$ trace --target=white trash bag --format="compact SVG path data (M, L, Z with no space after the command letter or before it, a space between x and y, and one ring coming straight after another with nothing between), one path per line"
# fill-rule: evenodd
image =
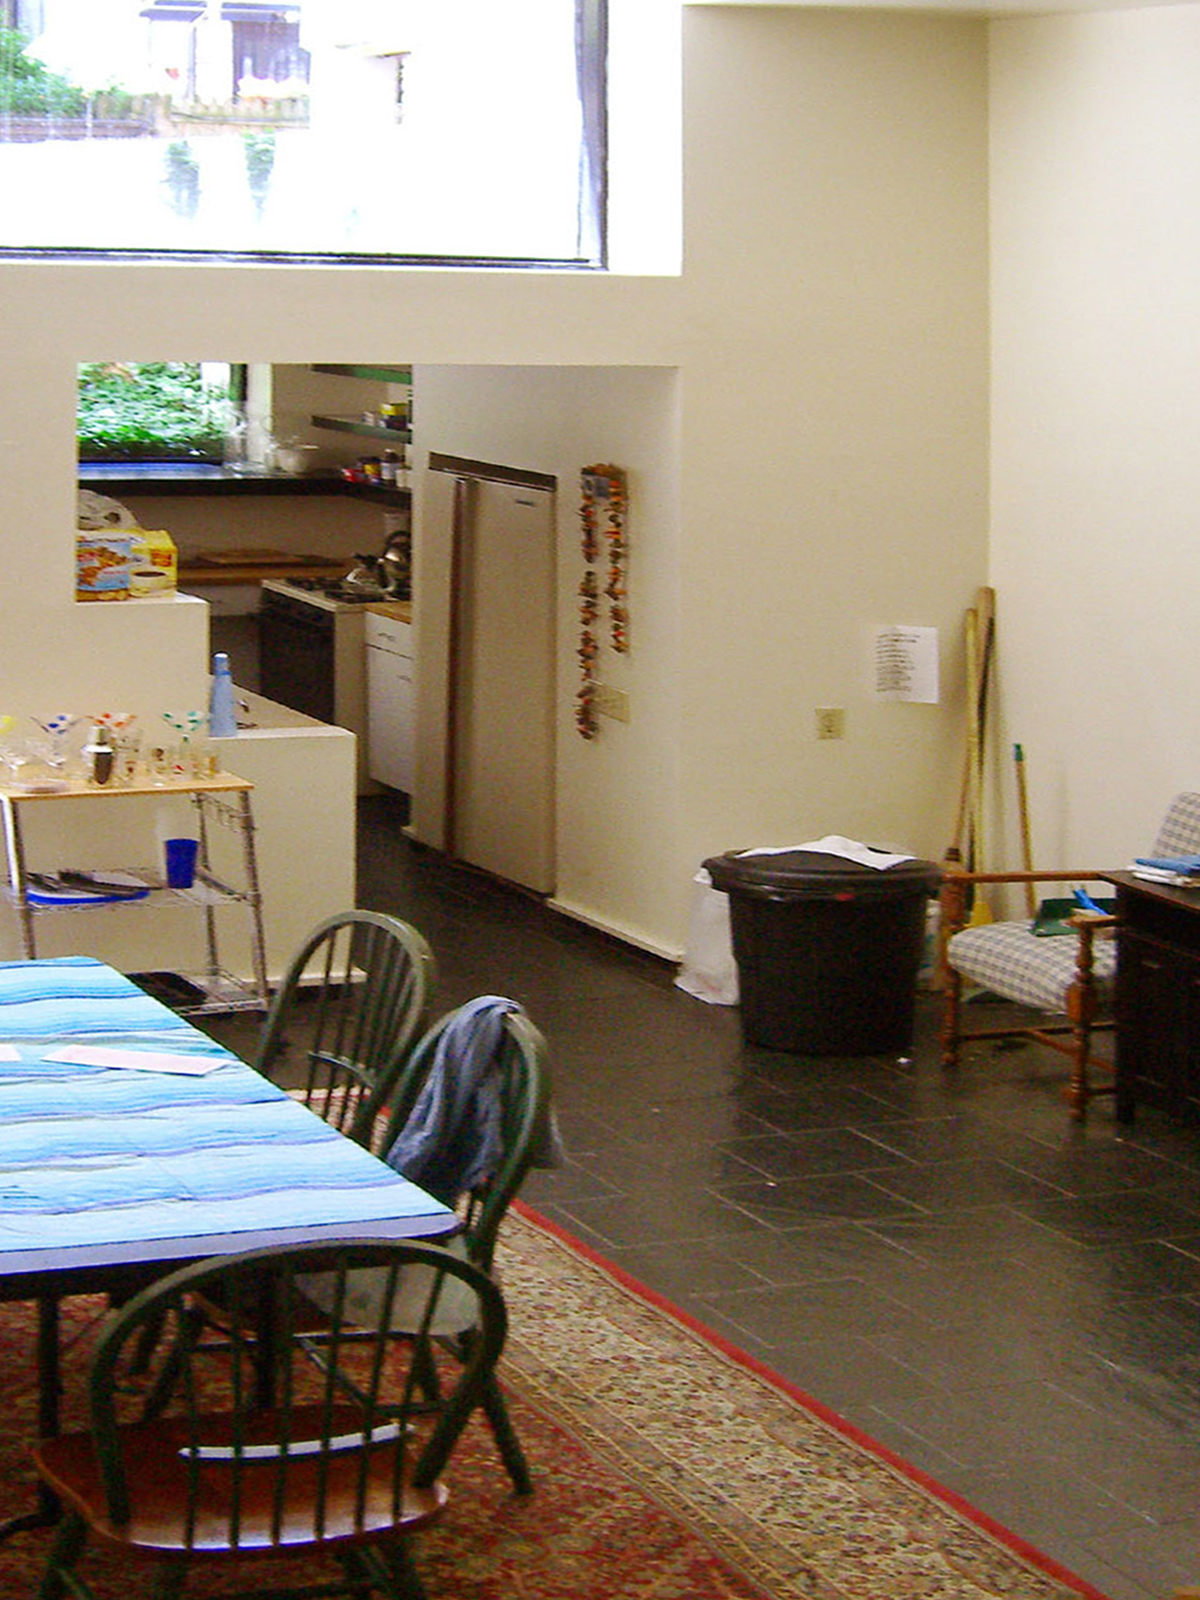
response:
M701 868L694 877L695 888L690 915L688 939L684 959L675 980L676 985L696 997L711 1004L737 1006L739 999L738 974L732 947L729 899L727 894L714 888L707 868Z

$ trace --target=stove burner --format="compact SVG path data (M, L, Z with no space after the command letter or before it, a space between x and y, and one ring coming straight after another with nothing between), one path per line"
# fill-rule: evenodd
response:
M359 603L364 604L381 599L386 598L381 589L378 595L364 595L360 590L347 586L343 577L296 577L285 580L289 586L308 592L320 594L332 599L347 603Z

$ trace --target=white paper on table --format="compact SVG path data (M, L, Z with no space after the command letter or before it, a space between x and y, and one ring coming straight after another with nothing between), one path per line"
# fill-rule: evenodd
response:
M126 1050L117 1048L82 1044L64 1046L44 1053L43 1060L106 1068L125 1068L153 1072L200 1076L208 1074L227 1064L228 1059L178 1053Z
M0 1043L0 1060L7 1061L18 1060L22 1059L20 1053L15 1046L5 1043Z

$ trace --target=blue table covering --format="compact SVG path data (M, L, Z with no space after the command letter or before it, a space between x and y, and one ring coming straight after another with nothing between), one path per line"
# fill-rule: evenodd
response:
M346 1225L350 1228L420 1218L412 1231L439 1232L453 1219L448 1209L322 1121L228 1051L104 963L83 956L0 964L0 1036L17 1058L0 1061L0 1258L8 1253ZM219 1064L201 1077L46 1060L55 1049L82 1042L126 1049L196 1055Z

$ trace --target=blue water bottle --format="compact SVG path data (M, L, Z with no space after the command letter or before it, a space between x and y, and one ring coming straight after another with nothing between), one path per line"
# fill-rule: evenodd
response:
M209 712L209 734L214 737L227 737L237 734L237 723L232 678L227 653L219 652L214 655Z

